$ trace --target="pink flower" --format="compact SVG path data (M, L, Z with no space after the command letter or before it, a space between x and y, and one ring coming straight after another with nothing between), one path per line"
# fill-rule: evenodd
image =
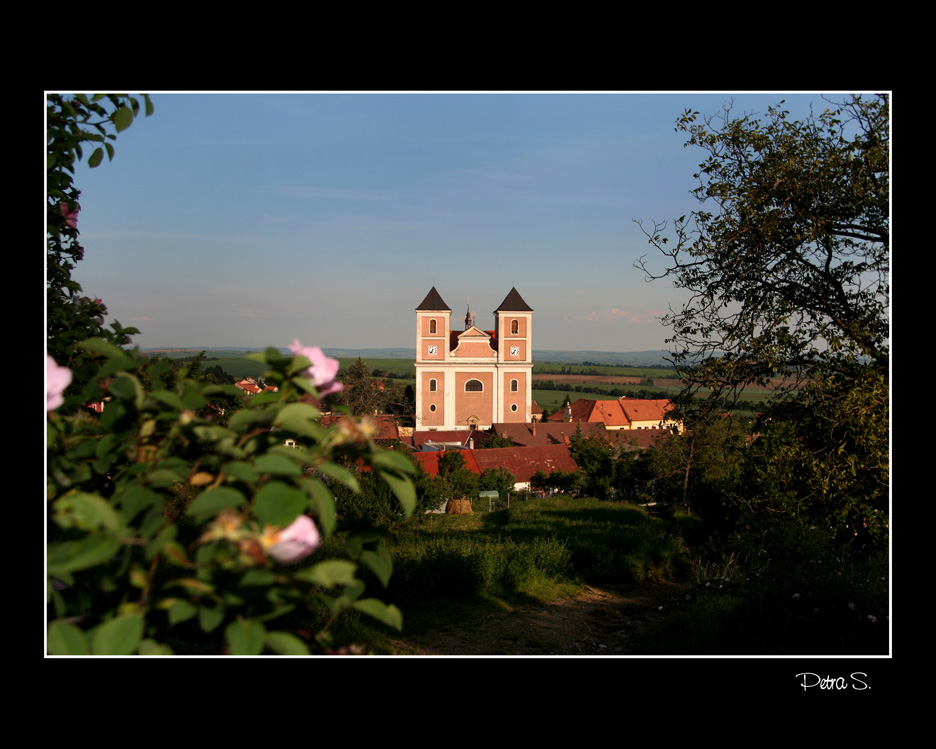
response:
M77 223L78 209L72 210L67 203L62 202L60 205L61 212L66 224L72 228L77 230Z
M320 535L312 519L305 515L300 515L291 525L274 535L274 542L269 551L270 556L277 561L284 564L293 564L303 559L315 551L321 543Z
M64 391L72 381L72 371L66 367L59 366L52 357L47 355L47 372L46 377L47 399L47 411L51 411L56 409L61 406L64 401L63 395Z
M334 380L340 365L338 360L326 356L319 347L305 347L295 338L293 344L289 348L294 354L304 356L310 360L312 366L302 372L302 376L308 379L317 390L322 397L343 390L343 385Z

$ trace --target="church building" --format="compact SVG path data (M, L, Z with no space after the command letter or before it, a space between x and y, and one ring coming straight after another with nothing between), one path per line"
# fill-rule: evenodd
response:
M494 313L494 330L482 330L475 326L469 311L465 319L464 331L451 330L451 311L434 287L416 309L416 430L489 428L493 423L527 422L531 421L532 387L532 311L514 287Z

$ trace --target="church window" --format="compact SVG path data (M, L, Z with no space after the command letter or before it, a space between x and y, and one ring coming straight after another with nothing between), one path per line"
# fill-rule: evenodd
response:
M510 388L511 392L518 392L518 380L514 379L512 379L510 383Z
M465 385L465 392L479 392L483 391L483 385L481 381L477 380L468 380Z
M435 319L431 319L429 325L429 330L430 334L434 334L433 335L437 333L437 322Z
M519 321L515 319L511 321L511 334L518 334L519 332Z
M434 378L429 381L429 388L430 392L436 392L437 390L437 382Z

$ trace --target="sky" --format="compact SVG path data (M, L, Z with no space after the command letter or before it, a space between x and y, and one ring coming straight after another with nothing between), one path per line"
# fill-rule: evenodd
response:
M75 185L82 191L79 226L85 257L73 274L87 296L104 300L112 318L142 331L133 341L142 348L286 347L298 338L304 345L346 349L415 347L415 309L434 285L453 312L453 327L459 329L469 306L480 328L493 328L493 313L514 286L533 309L533 350L638 351L665 349L668 330L658 319L684 299L668 280L648 282L634 264L643 255L657 272L664 269L664 257L649 245L639 225L675 219L703 206L690 194L703 151L684 147L687 134L674 131L676 120L688 108L712 116L733 100L733 111L762 113L782 100L796 117L827 107L819 92L726 92L386 93L151 93L155 111L117 136L115 159L91 170L84 162L76 168Z

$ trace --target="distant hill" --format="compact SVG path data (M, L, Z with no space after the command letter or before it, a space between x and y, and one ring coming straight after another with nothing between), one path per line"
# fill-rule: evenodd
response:
M542 350L534 349L534 362L552 362L564 364L581 364L585 362L606 365L657 366L670 367L666 360L668 352L659 350L628 352ZM343 359L360 357L365 359L392 358L415 360L416 350L411 348L397 347L399 348L364 348L358 349L336 348L324 348L323 352L329 356ZM184 357L194 355L204 350L209 357L242 357L245 353L263 350L262 348L238 347L211 347L197 348L191 347L181 348L164 347L143 350L162 353L172 357ZM281 348L282 353L287 353L289 349Z

